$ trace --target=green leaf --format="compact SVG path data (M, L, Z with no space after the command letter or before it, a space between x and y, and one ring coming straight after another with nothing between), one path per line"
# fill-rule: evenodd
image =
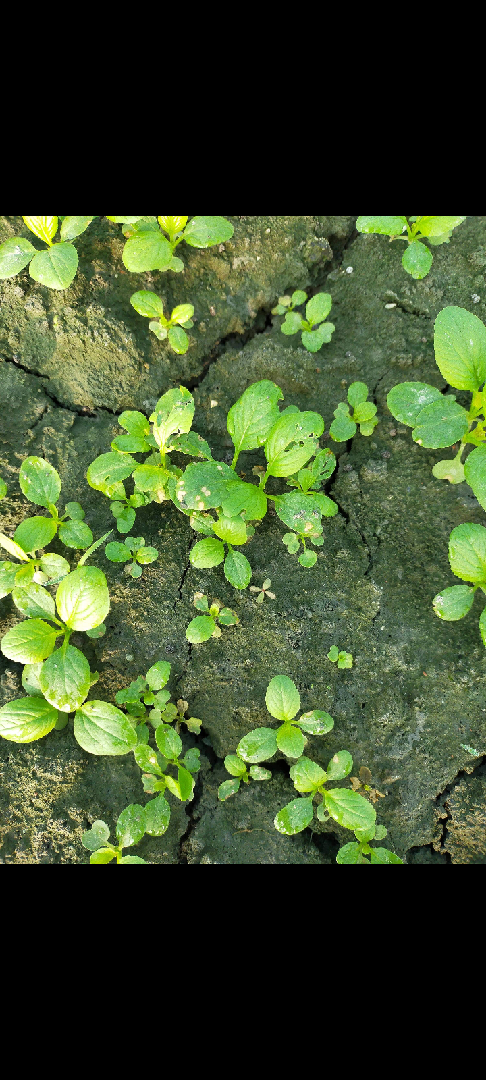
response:
M157 754L148 744L138 744L134 750L134 756L137 763L144 772L149 772L154 773L160 776L163 770L160 767L158 760Z
M436 595L432 602L435 613L438 617L447 621L455 621L461 619L468 613L472 606L476 590L465 585L459 585L443 589L440 594Z
M301 757L299 761L290 768L290 776L297 790L302 793L316 791L327 779L325 771L317 764L306 757Z
M337 780L345 778L350 773L353 766L353 760L351 755L346 751L340 751L333 756L328 765L326 771L328 780Z
M237 778L236 778L222 782L218 789L218 798L220 801L224 801L228 798L236 793L239 789L241 781Z
M70 519L77 521L81 521L85 518L85 513L81 505L77 502L68 502L65 507L65 511L68 515Z
M285 835L294 835L303 831L312 821L314 812L312 798L300 798L289 802L276 816L274 820L275 828L281 833Z
M211 616L197 616L189 624L186 630L186 639L193 644L199 644L209 639L213 634L216 627L216 622Z
M177 482L174 501L177 506L184 510L195 510L202 511L220 506L227 490L227 482L238 480L237 476L233 469L221 462L215 461L210 461L199 463L191 463Z
M169 343L174 352L179 355L183 355L187 352L189 345L189 340L187 334L181 326L174 326L169 328L168 333L168 337Z
M134 483L137 490L150 493L156 501L162 501L166 496L166 486L170 475L162 466L148 465L144 464L137 467L133 474Z
M157 836L163 835L167 830L170 820L170 805L162 794L146 803L145 809L145 831L148 835Z
M75 276L78 265L78 256L75 246L69 243L55 243L48 251L37 253L30 263L29 272L31 277L45 286L58 290L62 290L68 288Z
M51 553L48 553L41 557L40 564L41 570L48 578L59 579L66 576L70 571L70 567L68 561L62 557Z
M254 764L271 759L278 750L275 730L264 727L259 728L255 728L240 740L237 749L237 754L247 763Z
M333 645L330 649L328 654L327 655L329 660L333 662L337 662L339 655L339 651L337 647Z
M336 862L339 864L362 864L368 861L364 857L361 852L361 845L355 842L351 842L340 848L336 857Z
M159 216L158 219L159 224L162 229L169 233L172 238L183 231L188 219L187 216Z
M89 664L81 651L69 644L66 648L62 646L53 652L43 664L39 680L41 690L45 697L54 707L62 712L70 712L79 708L89 693L91 684Z
M275 509L279 518L294 531L303 536L312 535L321 530L321 515L334 516L338 510L337 504L326 496L320 493L303 494L297 492L275 497Z
M317 329L310 331L304 330L302 333L302 343L306 350L313 353L317 352L321 348L324 343L329 343L335 328L334 324L327 322L321 325Z
M351 418L346 406L344 410L338 407L334 412L335 417L330 426L330 434L334 441L343 442L355 436L357 428L356 424Z
M272 716L284 723L288 722L296 715L300 708L300 695L293 681L288 677L284 675L273 677L268 685L265 697L265 700L267 709Z
M83 833L81 841L84 847L91 851L95 851L105 846L109 839L110 831L108 826L103 820L96 820L92 825L90 830Z
M419 382L406 382L397 385L390 391L387 397L387 405L394 418L405 425L414 427L418 416L424 407L444 397L439 390L427 384Z
M381 825L377 825L374 830L374 839L378 840L382 839L387 836L387 829Z
M371 864L403 864L403 861L395 854L387 849L374 847L370 849L370 860Z
M7 486L5 482L0 477L0 499L4 498L6 496L7 492Z
M303 304L307 299L307 294L302 290L297 290L292 294L291 298L281 298L280 303L284 300L288 300L288 303L291 303L293 307L299 306ZM284 307L289 305L283 305Z
M152 320L149 324L149 330L154 333L156 337L160 340L165 340L168 336L168 331L166 327L161 325L161 323L157 320Z
M238 755L234 754L230 754L225 757L224 761L224 765L227 771L233 776L240 777L246 774L247 770L246 765Z
M90 864L106 864L112 862L118 852L112 847L108 848L98 848L90 857Z
M118 424L123 428L131 435L143 439L150 434L150 424L146 416L139 411L131 410L126 410L118 418Z
M371 420L376 415L377 407L371 402L366 401L356 406L353 415L354 422L361 423Z
M219 539L229 544L233 544L240 545L246 543L248 537L245 522L239 517L227 517L222 514L213 526L213 531ZM204 541L199 542L204 544Z
M222 498L222 506L223 514L229 518L235 517L244 511L246 520L262 520L267 511L267 498L261 487L257 485L238 480L226 482L225 492ZM236 543L239 541L231 541Z
M92 639L98 639L104 636L106 632L106 627L104 623L100 623L97 627L90 629L86 631L87 636Z
M85 522L78 520L73 520L59 524L59 538L65 545L71 548L81 549L85 549L93 543L93 536L91 530Z
M170 451L175 450L188 456L199 457L210 460L212 459L212 454L208 442L192 430L187 433L183 433L170 439Z
M323 791L326 808L332 818L345 828L368 828L376 822L376 812L370 803L362 796L345 788L338 788Z
M136 517L136 511L131 507L124 507L121 514L118 514L116 519L117 531L121 534L128 533L135 523Z
M191 320L194 313L194 308L192 304L178 304L171 312L170 321L180 325L184 325Z
M32 259L37 253L37 249L26 239L19 237L14 237L9 239L0 245L0 279L5 279L14 276L22 270Z
M153 412L149 419L154 424L153 433L159 447L164 448L168 441L170 434L188 432L191 427L195 408L193 395L184 387L167 391L158 401Z
M200 771L201 764L200 759L200 751L196 746L186 751L183 760L184 767L191 773L194 774Z
M136 551L136 558L138 562L142 565L153 563L159 556L159 552L151 546L146 546Z
M456 402L454 395L441 396L441 400L437 400L422 409L416 419L416 425L412 432L412 437L415 442L428 448L438 448L448 446L461 439L468 429L469 424L467 411Z
M223 217L205 217L193 217L184 230L184 240L191 246L198 248L207 248L228 241L233 236L234 230L233 226Z
M150 689L156 692L161 690L166 684L169 678L171 667L170 663L162 661L158 661L148 669L145 677Z
M198 569L211 568L222 563L225 553L224 545L220 540L208 538L197 542L192 549L189 556L191 564Z
M483 643L486 648L486 607L481 614L479 621L479 627Z
M306 309L306 318L309 323L313 325L323 322L327 317L331 309L332 303L331 295L326 293L318 293L307 302Z
M310 568L316 564L317 558L317 554L310 550L304 550L299 557L298 561L303 567Z
M9 561L2 561L0 564L0 598L4 597L10 593L14 587L15 583L15 578L18 571L18 566Z
M55 646L55 641L59 631L38 618L26 620L15 626L5 634L0 643L1 650L7 658L22 663L36 663L46 659L52 652Z
M345 651L340 651L338 655L338 669L348 669L352 668L353 661L352 654Z
M299 470L314 454L318 446L317 441L324 429L324 421L319 414L312 412L299 412L295 413L284 413L274 425L269 434L265 444L265 453L268 464L268 474L274 476L288 476Z
M52 518L48 518L41 516L35 516L26 519L18 526L14 534L14 540L25 552L29 554L47 546L56 534L57 528L57 524Z
M437 478L447 480L454 485L465 481L465 472L464 465L456 458L452 459L444 459L438 462L433 466L432 471L433 475Z
M287 336L291 336L297 333L305 324L303 321L301 314L295 311L290 311L286 313L284 321L281 326L281 332Z
M141 452L145 452L151 449L150 444L143 438L131 435L123 435L115 438L111 444L112 449L119 452L132 454Z
M251 385L231 408L228 413L227 420L227 428L234 444L237 456L243 451L257 448L263 444L279 416L277 402L283 399L283 393L275 383L267 380L262 380Z
M477 524L461 524L452 530L449 540L449 562L453 573L464 580L480 584L486 581L486 528Z
M272 778L272 774L270 770L264 769L256 765L252 765L249 770L249 774L253 780L260 781L264 781L268 780Z
M169 760L174 759L178 759L183 750L182 742L179 736L173 728L165 724L161 724L156 729L155 738L160 752Z
M137 804L131 804L124 809L118 819L116 827L116 834L121 848L132 846L141 840L145 832L145 809L141 806Z
M362 382L356 381L349 385L347 395L348 401L353 409L367 401L368 394L368 386Z
M57 592L56 601L58 613L63 622L72 630L84 630L91 629L103 622L110 609L109 595L105 576L99 568L82 566L73 571L60 582Z
M24 615L33 618L50 619L55 617L55 606L53 598L41 585L32 582L22 588L14 588L12 592L12 598L17 608Z
M156 318L160 316L164 317L163 302L154 292L147 290L141 290L134 293L130 298L130 302L137 312L143 316L152 318Z
M297 536L293 533L286 533L282 538L282 542L286 545L289 554L293 554L297 552L300 546L300 542Z
M31 742L43 737L54 728L58 716L57 712L44 698L36 696L31 696L10 701L0 708L0 736L10 741L21 743Z
M116 216L107 217L106 219L114 223L118 223L127 224L135 223L144 219L140 217Z
M32 232L41 240L49 244L55 235L58 227L58 217L54 216L24 216L23 221Z
M356 228L358 232L367 234L374 233L391 236L400 236L408 223L406 217L394 216L367 216L358 216L356 223Z
M74 736L81 747L86 751L95 755L120 756L128 753L133 750L137 744L137 735L132 724L122 711L107 702L97 700L85 702L75 715L74 722Z
M232 609L224 608L219 612L218 618L218 622L222 625L234 625L238 624L239 620L235 613L230 610Z
M433 217L422 217L418 219L419 230L422 235L428 237L438 237L451 231L464 221L466 217L438 216Z
M420 280L424 278L430 270L433 260L433 256L429 249L419 241L417 240L409 243L402 256L402 264L404 269L416 280Z
M474 449L468 456L464 464L464 475L467 482L470 486L476 498L482 507L486 510L486 445L483 444Z
M285 723L277 730L276 737L278 749L288 757L295 758L299 758L303 753L305 745L305 739L299 728L289 723Z
M252 570L250 564L246 558L242 553L229 550L224 563L224 575L233 587L240 589L245 589L251 580L252 574Z
M134 236L127 241L123 250L122 259L125 266L130 272L141 273L153 270L167 270L172 258L172 249L170 244L161 232L150 229L142 232L136 232Z
M181 801L188 801L192 799L195 782L190 772L179 765L178 770L178 783Z
M102 492L110 498L117 498L120 482L129 476L139 467L139 463L129 455L116 452L111 452L99 456L90 465L87 471L86 478L91 487Z
M443 377L450 385L459 389L474 391L479 389L486 377L486 328L479 318L465 309L454 306L449 306L442 309L436 319L435 324L434 342L436 362Z
M309 712L303 713L297 722L302 731L307 733L317 735L322 735L328 733L334 727L334 722L331 716L327 712L316 710Z
M87 229L89 225L94 219L94 217L84 216L65 216L62 222L61 229L61 241L69 241L82 234Z
M108 559L113 562L125 562L131 559L131 554L126 545L118 542L110 542L105 549L105 554Z
M59 497L61 489L61 480L56 470L44 459L36 457L27 457L23 462L19 474L19 481L22 492L30 501L46 508L51 504L55 504Z

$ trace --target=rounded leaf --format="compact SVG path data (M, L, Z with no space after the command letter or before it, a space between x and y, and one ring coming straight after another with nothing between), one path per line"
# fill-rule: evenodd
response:
M304 330L302 333L302 343L306 350L312 353L316 352L321 348L324 343L329 343L335 328L334 324L327 322L318 326L318 328L311 331Z
M21 743L26 743L42 738L54 728L58 717L57 710L40 696L30 696L9 702L0 708L0 736L10 741Z
M367 234L374 233L391 236L400 236L406 228L407 222L406 217L396 216L358 216L356 223L356 228L358 232Z
M234 230L233 226L223 217L207 216L202 217L193 217L185 229L184 234L184 240L191 246L198 248L207 248L228 241L233 236Z
M106 545L105 552L106 557L111 561L116 563L125 562L131 559L131 553L125 544L118 542L111 542Z
M298 560L301 565L308 568L314 566L317 560L317 555L314 551L307 550L302 552Z
M290 768L290 776L297 790L302 793L316 791L327 779L325 771L316 763L306 757L301 757L299 761Z
M331 295L327 293L318 293L309 300L306 306L306 319L312 326L325 320L331 309L332 303Z
M311 798L300 798L289 802L276 816L274 820L275 828L281 833L285 835L294 835L303 831L312 821L314 812L313 803Z
M5 634L0 643L1 650L7 658L22 663L36 663L46 659L52 652L55 646L55 640L59 632L40 618L26 620L15 626Z
M213 634L216 627L216 622L211 616L197 616L189 624L186 630L186 639L193 644L199 644L209 639Z
M144 808L145 812L145 833L152 836L160 836L165 833L169 825L171 812L169 804L162 794L149 801Z
M90 223L94 220L94 216L65 216L62 222L61 229L61 237L62 241L69 241L80 235L86 230Z
M453 459L445 459L441 460L434 465L432 469L433 475L437 478L447 480L453 484L463 483L465 479L465 469L463 464L456 458Z
M273 729L262 727L260 728L255 728L240 740L237 749L237 753L246 763L255 764L273 757L277 750L276 731Z
M71 520L59 524L59 537L63 544L68 547L78 549L87 549L93 542L93 535L88 525L83 520Z
M345 788L337 788L324 791L324 799L327 810L332 818L345 828L355 829L355 827L368 828L376 822L376 812L371 804L362 796Z
M284 675L273 677L267 688L265 699L266 705L268 710L272 716L284 723L291 720L296 714L300 708L300 695L293 681L288 677Z
M419 241L412 241L407 247L402 257L402 264L404 269L416 280L421 280L427 275L431 267L433 260L433 256L429 249L424 244Z
M297 726L288 723L283 725L277 730L276 737L278 749L288 757L295 758L299 758L303 753L305 745L305 739L301 731Z
M46 508L51 504L55 504L59 497L61 489L61 480L56 470L44 459L36 457L27 457L23 462L19 474L19 481L22 492L30 501Z
M134 749L137 744L137 735L133 726L123 712L107 702L94 700L84 703L76 713L74 720L74 735L78 743L85 751L96 755L119 756L127 754Z
M339 849L336 858L336 862L339 864L361 864L369 862L361 853L361 844L354 842L350 842Z
M15 237L9 239L0 245L0 280L14 276L22 270L32 259L37 253L37 249L26 239L19 237Z
M350 773L353 766L353 760L351 755L346 751L340 751L333 756L328 765L326 771L328 780L336 780L345 778Z
M424 407L442 398L441 392L436 388L422 382L407 382L395 385L387 396L387 405L394 418L405 425L414 427L418 415Z
M66 289L74 279L78 265L78 256L75 246L69 243L56 243L47 251L36 254L30 263L29 272L33 279L50 288L58 290Z
M441 593L435 596L432 602L435 613L438 617L447 621L455 621L464 617L469 611L474 601L475 589L465 585L456 585L458 586L449 587L441 591Z
M122 256L123 263L129 271L137 273L153 270L167 270L172 258L172 251L170 243L161 233L150 230L133 236L125 244Z
M23 221L27 226L38 238L46 243L50 243L55 235L58 227L58 216L23 216Z
M31 582L24 587L18 588L14 588L12 592L12 598L17 608L22 614L31 618L50 618L55 616L55 606L53 598L47 590L35 582Z
M18 571L18 564L15 564L9 561L2 561L0 564L0 598L7 596L12 590L14 588L16 575Z
M179 304L172 310L170 318L171 322L182 325L191 319L194 314L194 309L193 305L185 303L187 304Z
M334 727L334 721L330 715L323 711L313 710L313 711L302 714L298 721L299 727L306 733L320 735L327 733Z
M482 507L486 510L486 445L484 444L472 450L466 459L463 467L465 480L470 486L476 498Z
M171 326L168 331L168 340L171 347L176 354L181 355L187 352L189 345L189 339L184 329L180 326Z
M455 441L459 441L468 430L469 423L467 411L457 403L453 395L441 395L441 398L426 406L422 409L416 418L416 425L413 430L412 437L415 442L427 448L438 448L452 445Z
M435 321L434 342L436 362L443 377L450 385L458 389L474 391L480 387L486 378L486 328L478 317L465 309L449 305L441 310Z
M238 778L234 778L223 782L218 789L218 798L220 801L224 801L238 791L240 786L241 780Z
M387 849L374 847L370 849L370 860L371 864L403 864L403 861L394 853Z
M486 581L486 528L477 524L462 524L452 530L449 540L449 560L452 572L464 580L480 584Z
M39 679L39 684L44 696L54 707L62 712L70 712L79 708L89 693L91 682L91 675L88 662L80 650L69 645L55 650L46 660L42 666Z
M147 290L139 290L130 296L130 302L137 312L143 316L153 318L157 318L164 315L163 304L162 300L154 292Z
M250 385L228 412L227 421L227 427L238 455L242 450L255 449L263 443L279 416L277 402L283 398L283 393L276 384L268 380L262 380Z
M96 490L100 490L110 498L116 497L120 482L132 474L139 464L134 458L127 454L114 451L99 456L89 466L86 476L89 485Z
M219 519L213 525L213 531L219 539L230 544L240 545L246 543L247 539L247 534L246 525L242 518L237 516L233 517L228 517L221 515Z
M74 630L85 630L94 628L103 622L110 609L109 595L105 576L97 567L81 566L69 574L60 582L57 592L56 601L58 613L63 622L70 628Z
M150 667L145 676L147 682L151 690L157 692L161 690L166 684L170 675L171 665L169 662L159 661Z
M233 587L239 589L245 589L251 580L252 574L252 570L249 562L242 553L230 550L227 555L224 564L224 575Z
M123 810L118 819L116 827L116 834L121 848L132 846L141 840L145 832L145 809L141 806L137 804L131 804Z
M179 758L183 748L181 738L174 729L168 725L164 724L160 724L156 729L155 738L159 749L163 756L170 760Z

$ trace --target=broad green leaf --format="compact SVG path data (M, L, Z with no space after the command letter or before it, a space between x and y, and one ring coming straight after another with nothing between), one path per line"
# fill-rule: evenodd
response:
M37 249L26 239L19 237L15 237L9 239L0 245L0 280L14 276L22 270L31 260L37 253Z
M241 781L238 777L233 779L224 781L218 788L218 798L220 801L224 801L228 798L236 793L239 789Z
M354 410L353 417L356 423L361 423L369 421L376 415L377 407L371 402L366 401L358 404Z
M464 580L480 584L486 582L486 528L478 524L461 524L452 530L449 540L449 562L453 573Z
M387 849L374 847L370 849L370 860L371 864L403 864L403 861L394 853Z
M300 555L298 559L299 562L303 567L310 568L315 565L317 559L317 555L314 551L308 550L304 550Z
M387 405L394 418L405 425L414 427L418 416L424 407L438 401L443 396L439 390L427 384L418 382L407 382L395 385L387 396Z
M424 244L417 240L408 244L402 256L402 267L416 280L420 280L424 278L430 270L433 260L433 256L429 249Z
M361 852L361 844L354 842L350 842L339 849L336 858L336 862L339 864L362 864L367 862Z
M81 841L84 847L91 851L95 851L100 848L105 846L109 839L110 831L108 826L103 820L96 820L89 831L83 833Z
M181 801L188 801L192 799L195 782L190 772L179 765L178 770L178 783L180 794Z
M285 723L277 730L276 737L278 749L288 757L295 758L299 758L303 753L305 746L305 739L299 728L289 723Z
M146 546L136 551L136 558L138 562L142 565L146 565L152 563L158 558L159 554L157 550L150 546Z
M41 516L34 516L24 520L17 528L14 534L14 540L26 553L30 554L46 546L52 540L56 533L57 529L57 524L52 518L48 518Z
M87 549L93 542L93 535L88 525L84 522L80 520L72 520L59 524L59 537L63 544L68 547L78 549Z
M326 781L326 772L317 764L305 756L300 759L290 770L290 776L297 790L302 793L314 791Z
M346 751L340 751L333 756L327 767L327 780L337 780L345 778L350 773L353 766L353 760L351 755Z
M337 647L335 646L331 646L331 647L328 654L327 655L329 660L333 662L337 662L339 655L339 651Z
M186 639L193 644L198 644L208 640L213 634L216 627L216 622L211 616L196 616L189 624L186 630Z
M283 675L272 678L267 688L265 699L267 709L272 716L284 723L290 721L297 713L300 708L300 695L293 681L288 677Z
M356 424L351 418L348 411L336 409L334 413L335 418L330 425L330 434L334 441L342 442L353 438L356 433L357 428Z
M141 840L145 832L145 809L141 806L137 804L131 804L123 810L118 819L116 827L116 834L121 848L132 846Z
M54 600L44 587L31 581L26 587L20 588L14 588L12 592L12 598L17 608L24 615L33 618L49 619L55 617L55 607Z
M58 224L58 217L54 216L24 216L23 221L27 226L38 238L46 243L50 244L57 230Z
M87 471L86 478L91 487L102 492L110 498L117 498L120 482L129 476L139 467L139 463L129 455L116 452L111 452L99 456L90 465Z
M252 570L249 562L241 552L237 552L230 549L226 557L224 564L224 575L233 587L239 589L245 589L251 580L252 574Z
M179 325L183 325L192 319L194 312L194 308L192 304L178 304L171 312L170 321Z
M19 474L19 481L22 492L33 503L48 508L50 504L55 504L59 497L61 489L61 480L56 470L44 459L36 457L27 457L23 462Z
M314 811L312 798L300 798L289 802L276 816L274 820L275 828L281 833L285 835L294 835L301 832L309 825L313 818Z
M317 352L321 348L324 343L329 343L335 328L334 324L327 322L320 325L318 328L311 331L303 330L302 335L302 343L306 350L313 353Z
M15 575L15 586L19 588L24 588L32 583L36 575L35 568L35 564L33 561L29 561L27 565L22 565ZM41 584L41 581L36 583Z
M230 610L232 609L224 608L219 612L218 618L218 622L222 625L236 625L239 621L238 617Z
M301 314L295 311L290 311L286 313L284 321L281 327L281 332L287 336L291 336L297 333L302 328L303 322Z
M273 729L263 727L253 729L238 743L237 752L246 763L255 764L272 758L277 751L276 731Z
M268 464L268 474L274 476L288 476L301 469L315 452L318 446L317 441L324 429L324 421L319 414L312 412L298 412L296 413L284 413L275 424L270 432L265 444L265 453Z
M189 456L200 457L208 460L212 460L212 455L211 450L206 440L205 440L193 430L170 438L170 451L175 450Z
M368 386L362 382L356 381L349 385L347 396L349 404L355 409L359 405L367 401L368 394Z
M268 780L272 778L272 773L270 770L264 769L256 765L252 765L249 770L249 774L253 780L260 781L264 781Z
M377 827L373 824L366 828L355 827L354 832L357 840L362 843L366 843L372 839L376 836ZM386 836L386 829L385 834Z
M205 248L226 242L233 236L234 230L233 226L223 217L205 217L193 217L184 230L184 240L191 246L198 248Z
M211 568L219 564L223 561L225 553L224 545L220 540L209 538L197 542L190 552L189 558L191 563L195 568L200 569Z
M148 835L155 836L162 836L166 831L170 821L170 805L162 794L147 803L144 809L145 813L145 831Z
M453 484L463 483L465 479L465 472L464 465L456 458L453 459L444 459L438 462L433 466L432 471L433 475L437 478L447 480Z
M474 391L480 388L486 377L486 328L477 316L462 308L449 305L441 310L435 321L434 344L436 362L443 377L450 385L459 389Z
M143 439L150 434L150 424L146 416L139 411L131 410L126 410L118 418L118 424L123 428L131 435Z
M358 216L356 223L356 228L358 232L367 234L374 233L391 236L400 236L408 224L406 217L394 216Z
M81 505L77 502L68 502L65 507L65 511L68 515L70 519L78 521L82 521L85 517L85 513Z
M267 512L267 498L261 487L257 485L238 480L227 482L221 504L224 515L229 518L235 517L244 511L246 520L261 520Z
M438 617L447 621L455 621L464 617L470 610L474 601L475 589L465 585L458 585L443 589L440 594L436 595L432 602L435 613Z
M267 380L262 380L251 385L231 408L228 413L227 420L227 428L234 444L237 456L242 451L257 448L263 444L279 416L277 402L283 399L283 393L275 383Z
M466 459L464 466L464 475L465 479L470 486L476 498L482 507L486 510L486 445L483 444L472 450Z
M433 217L422 217L418 219L419 230L422 235L428 237L437 237L449 232L455 228L465 220L465 217L439 216Z
M345 828L355 829L355 827L366 828L374 824L376 820L376 812L371 804L362 796L345 788L338 788L323 791L326 808L332 818Z
M78 256L75 246L69 243L55 243L48 251L37 253L30 263L29 272L33 279L50 288L61 290L68 288L75 276L78 265Z
M156 692L160 691L166 684L169 678L171 667L170 663L162 661L158 661L148 669L145 677L150 689Z
M322 735L328 733L334 727L334 722L331 716L327 712L316 710L309 712L303 713L297 722L302 731L307 733L317 735Z
M165 340L168 336L168 331L166 327L161 325L160 320L152 320L149 324L149 330L154 333L156 337L160 340Z
M90 864L107 864L113 861L117 854L117 851L113 847L107 848L102 847L93 852L90 857Z
M228 481L234 481L238 479L235 471L222 462L210 461L209 462L195 463L188 465L183 474L177 482L174 501L183 510L196 510L201 511L219 507L226 493Z
M240 777L246 774L247 770L246 765L238 755L234 754L230 754L225 757L224 762L225 769L231 774L229 775Z
M153 270L167 270L172 258L172 249L167 239L158 231L149 230L137 233L126 242L123 250L122 259L125 266L130 272L141 273Z
M448 446L461 439L468 429L468 415L465 409L456 402L454 395L441 395L441 399L426 406L421 410L416 419L416 425L412 432L412 437L415 442L428 448L438 448Z
M245 522L239 517L228 517L221 515L219 519L213 524L213 531L217 537L226 543L240 545L246 543L248 537Z
M74 716L74 736L81 747L89 753L96 755L119 756L124 755L133 750L137 744L137 734L132 724L122 711L106 701L86 701Z
M294 531L303 536L312 535L320 530L322 516L334 516L338 510L337 504L322 493L315 493L303 494L297 492L275 497L275 509L279 518Z
M62 579L58 587L56 601L59 616L66 625L73 630L85 630L94 628L102 622L110 609L109 595L105 575L97 567L81 566Z
M125 506L120 514L116 516L117 531L122 534L128 533L133 526L136 518L136 511L131 507L127 507Z
M379 421L377 418L375 418L368 421L360 423L360 431L361 435L367 437L371 435Z
M53 652L43 664L39 680L41 690L45 697L54 707L62 712L70 712L79 708L87 696L91 685L90 670L88 662L80 650L68 644L67 648L63 646Z
M338 669L348 669L352 668L353 662L352 654L345 651L340 651L338 655Z
M31 742L41 738L50 732L54 727L58 718L57 710L41 697L34 696L12 700L0 708L0 736L10 741L21 743Z
M131 559L131 553L126 546L127 545L117 542L109 542L105 549L105 554L108 559L113 562L125 562Z
M40 564L41 570L48 578L59 579L67 575L70 571L70 567L68 561L62 557L51 553L48 553L41 557Z
M182 741L176 731L171 727L165 724L161 724L156 729L155 738L160 752L169 760L179 758L183 748Z
M189 345L189 340L187 334L181 326L174 326L169 328L168 333L168 337L169 343L174 352L179 355L183 355L187 352Z
M101 638L106 632L106 627L104 623L100 623L97 627L87 630L86 633L88 637L95 640Z
M136 453L145 452L151 449L151 447L147 440L138 436L130 435L122 435L116 437L111 444L112 449L119 452L132 454Z
M295 533L286 533L282 538L282 542L286 545L288 553L291 554L295 554L298 550L300 546L300 542L298 538Z
M148 290L141 290L134 293L130 298L130 302L137 312L143 316L152 318L156 318L164 315L163 304L162 300L153 292Z
M27 620L18 624L6 633L0 642L1 651L9 659L22 663L36 663L46 659L52 652L55 646L55 641L60 631L37 618Z
M18 571L18 566L9 561L2 561L0 564L0 598L4 597L12 591L15 585L15 578Z
M170 474L165 469L160 466L143 464L137 467L133 473L134 483L137 491L148 492L154 497L155 501L163 501L166 496L166 488L168 479Z
M296 290L294 292L289 300L289 304L291 302L292 306L294 307L302 305L307 299L307 294L302 290ZM285 298L281 298L280 303L282 303ZM284 307L289 305L283 305Z
M69 241L82 234L87 229L89 225L94 219L94 217L84 216L65 216L62 222L61 229L61 241Z
M200 771L201 766L200 757L200 751L196 746L186 751L183 760L183 765L190 773L194 774Z
M164 448L171 434L186 432L190 430L194 413L194 400L192 394L184 387L167 391L158 401L152 414L149 419L154 424L153 433L159 447Z
M307 302L306 309L306 320L312 325L320 323L326 319L331 309L332 303L331 295L326 293L318 293Z
M158 221L161 228L166 231L172 236L175 236L183 231L189 217L185 216L158 216Z

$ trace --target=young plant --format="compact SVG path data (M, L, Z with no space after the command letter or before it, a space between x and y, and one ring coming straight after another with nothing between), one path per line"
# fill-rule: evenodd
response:
M347 397L349 404L341 402L334 411L334 418L330 427L330 434L334 441L341 442L353 438L356 433L358 423L361 435L366 437L371 435L379 421L376 417L377 406L367 400L369 391L367 385L361 382L353 382L348 389ZM353 410L351 416L349 405Z
M134 845L140 841L146 832L151 832L147 829L146 808L136 804L130 804L119 816L116 826L117 847L109 842L110 830L108 825L102 820L96 820L88 831L84 832L82 836L82 845L91 852L90 859L90 864L108 863L116 859L116 863L128 864L146 864L146 860L140 857L131 855L123 855L123 849ZM158 831L155 835L161 835Z
M341 864L403 864L403 861L394 853L388 849L381 847L371 847L367 839L356 842L351 842L340 848L336 857L336 863ZM387 833L387 829L383 826L375 825L373 835L368 836L370 840L380 840L386 837ZM371 834L371 828L367 831ZM369 854L369 858L365 857Z
M464 581L472 583L472 585L456 585L443 589L432 601L434 610L437 616L446 621L456 621L464 617L472 607L475 594L478 589L486 594L486 528L478 524L462 524L452 530L449 540L449 561L452 572ZM479 617L479 627L483 643L486 647L486 606Z
M250 586L250 591L258 594L255 599L257 604L262 604L266 596L274 601L276 598L275 594L270 591L271 579L268 578L264 580L261 588L254 586Z
M407 247L402 257L402 267L416 280L422 279L429 273L433 259L432 253L423 241L425 238L433 247L449 242L453 230L464 221L466 217L453 217L440 216L436 217L378 217L357 217L356 230L364 234L375 233L390 236L390 242L397 239L406 241Z
M93 217L23 217L25 224L33 234L47 245L47 250L39 252L28 240L20 236L11 238L0 245L0 279L5 279L16 275L29 264L29 273L34 280L50 288L60 290L66 289L73 281L78 265L78 254L72 240L83 233L94 219ZM54 242L54 238L58 229L59 220L61 222L60 241Z
M345 651L340 651L337 647L333 645L327 655L327 658L332 662L337 662L337 664L339 669L348 669L352 668L353 660L352 654Z
M170 700L170 692L165 687L170 675L171 665L165 661L157 661L147 672L145 676L138 676L128 687L117 692L115 699L117 703L125 708L129 716L133 718L137 725L136 730L139 743L147 743L149 736L149 729L146 723L147 715L154 729L160 724L170 724L175 720L175 730L179 734L181 722L185 724L191 733L199 734L201 729L201 721L194 717L186 718L185 714L188 710L188 703L180 698L175 706Z
M239 619L235 612L228 608L222 606L218 600L214 600L209 607L207 596L199 592L194 594L194 605L196 609L209 613L204 615L195 617L189 624L186 630L186 639L193 644L199 644L213 637L217 638L221 636L221 631L219 624L226 626L238 624Z
M324 343L329 343L335 327L331 322L324 322L330 312L332 304L331 295L326 293L318 293L306 303L306 319L294 309L307 301L307 293L297 289L291 296L283 296L279 298L278 305L272 310L272 314L285 315L285 319L281 326L281 332L289 336L302 332L301 342L308 351L316 353Z
M191 247L206 248L229 241L234 234L234 227L223 217L195 217L188 221L188 217L179 216L137 217L107 217L110 221L124 225L123 233L128 238L123 250L122 260L125 266L129 271L137 273L154 270L179 272L184 270L184 262L173 253L183 240Z
M143 537L125 537L124 544L115 541L108 543L105 549L105 555L111 562L120 563L126 563L131 560L129 565L125 566L125 572L133 578L137 578L141 576L142 572L142 566L153 562L158 558L159 554L156 549L150 546L145 546L145 541Z
M147 290L140 290L131 296L130 301L135 310L143 316L150 318L149 330L153 332L160 341L167 338L170 346L174 352L181 355L187 352L189 345L189 340L185 330L193 327L192 317L194 313L194 307L190 304L180 304L174 308L169 319L165 318L163 311L163 301L154 293Z

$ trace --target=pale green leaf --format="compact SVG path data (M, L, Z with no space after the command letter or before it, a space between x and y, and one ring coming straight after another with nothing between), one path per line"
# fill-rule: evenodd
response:
M443 589L440 594L436 595L432 602L435 613L438 617L447 621L455 621L464 617L470 610L474 600L475 589L465 585L458 585Z
M74 720L74 736L81 747L90 754L116 756L125 755L134 749L137 744L137 735L132 724L122 711L107 702L101 701L88 701L77 711Z
M56 602L59 616L68 627L74 630L84 630L91 629L103 622L110 609L109 595L105 576L99 568L81 566L61 580L57 591Z
M462 308L449 305L441 310L435 321L434 344L436 361L443 378L451 385L459 389L474 391L480 388L486 377L486 328L477 316Z
M90 670L88 662L80 650L69 645L55 650L45 661L42 667L39 680L40 687L45 697L54 707L62 712L70 712L79 708L87 696L91 685Z
M25 743L34 741L43 737L53 729L57 720L57 710L41 697L34 696L12 700L0 708L0 736L7 740L19 743Z

